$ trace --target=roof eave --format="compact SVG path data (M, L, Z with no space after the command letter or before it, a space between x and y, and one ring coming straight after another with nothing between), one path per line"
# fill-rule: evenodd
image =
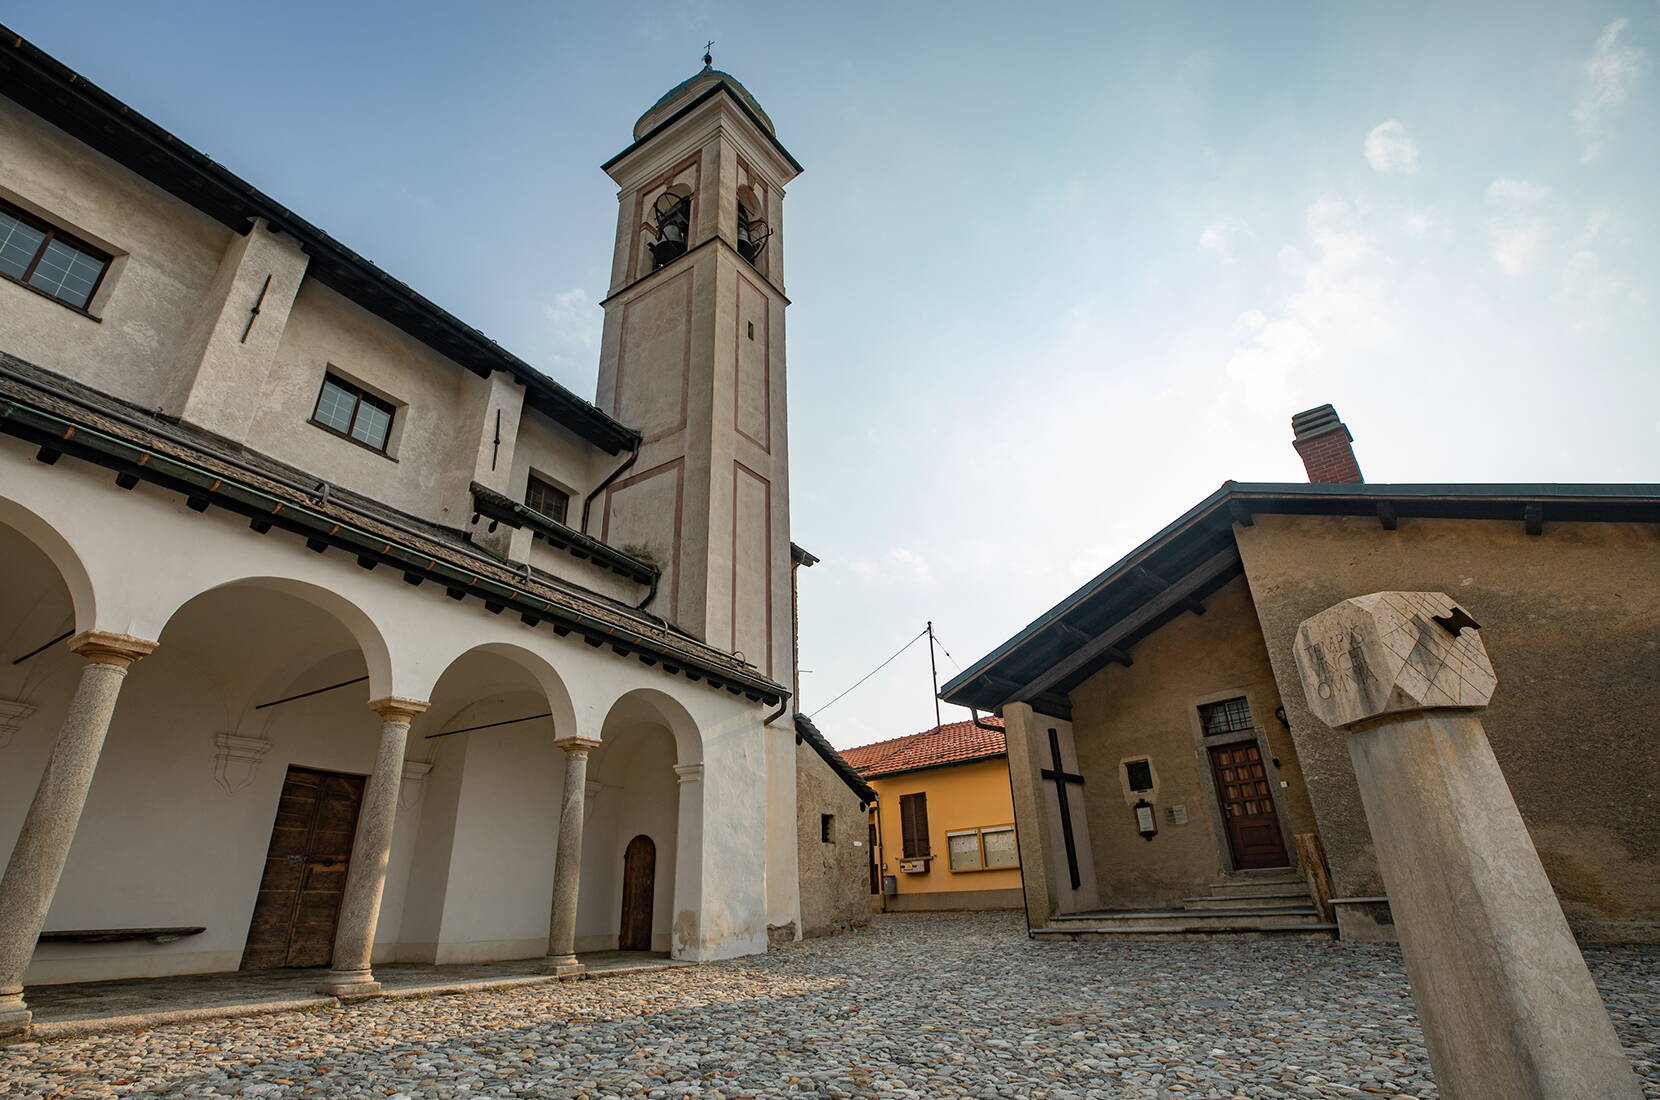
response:
M486 375L497 368L513 375L526 386L528 402L587 441L613 454L638 446L641 433L618 422L318 228L1 24L0 72L9 70L5 96L235 232L244 233L254 217L266 220L274 230L291 234L313 259L307 274L472 372ZM45 103L32 103L22 77L5 61L13 58L58 94ZM74 125L74 104L79 102L96 118L96 124ZM120 138L129 139L149 154L141 158L121 147Z

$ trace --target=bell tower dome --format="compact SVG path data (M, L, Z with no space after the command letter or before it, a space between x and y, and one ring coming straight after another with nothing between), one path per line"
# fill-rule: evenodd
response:
M634 142L602 167L618 185L619 214L605 314L596 404L644 436L637 460L605 493L598 535L612 545L639 549L663 569L653 611L710 644L733 651L792 691L789 507L783 264L783 189L801 170L756 100L734 77L707 66L668 92L634 126Z

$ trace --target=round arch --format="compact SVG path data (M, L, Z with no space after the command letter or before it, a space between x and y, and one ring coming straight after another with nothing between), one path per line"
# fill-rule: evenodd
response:
M648 718L667 728L675 741L677 765L694 765L703 763L703 740L696 721L684 705L672 696L656 688L641 687L629 690L612 702L601 725L601 740L605 740L605 731L616 722Z
M80 632L97 627L97 596L91 577L80 556L67 540L50 523L33 511L11 499L0 496L0 523L10 527L43 553L57 570L69 593L74 613L75 631Z
M499 657L515 665L527 673L541 689L546 698L556 737L576 736L580 733L577 722L575 705L563 679L548 661L533 651L510 642L486 642L472 647L451 657L434 681L434 688L456 663L469 655L484 654Z
M271 576L251 576L221 582L193 594L169 610L164 617L162 631L174 621L182 609L210 593L241 588L259 589L291 596L324 612L346 629L356 642L363 656L369 680L369 699L380 699L396 694L391 653L382 630L360 607L337 592L312 583L291 578Z

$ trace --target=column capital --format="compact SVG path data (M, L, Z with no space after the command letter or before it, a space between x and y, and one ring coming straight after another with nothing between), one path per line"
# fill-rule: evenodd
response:
M677 764L673 766L677 776L678 784L686 784L700 782L703 776L704 765L700 763L693 764Z
M389 696L370 701L368 706L380 715L383 720L390 722L395 721L412 722L414 718L428 709L430 704L426 701Z
M568 754L575 755L585 755L602 745L601 740L575 736L555 739L554 744Z
M111 665L124 669L152 652L158 646L157 642L129 635L94 629L80 632L71 638L68 644L70 649L86 658L89 663Z

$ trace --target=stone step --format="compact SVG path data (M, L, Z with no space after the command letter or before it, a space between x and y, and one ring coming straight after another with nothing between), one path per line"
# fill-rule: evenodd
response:
M1183 898L1183 908L1189 910L1208 910L1246 907L1258 909L1277 909L1285 907L1307 907L1312 904L1307 889L1246 896L1208 896Z
M1053 917L1048 927L1055 930L1078 929L1127 929L1152 928L1199 931L1255 931L1269 929L1305 927L1319 922L1318 914L1311 904L1299 906L1266 907L1239 907L1209 910L1146 910L1103 912Z
M1171 924L1129 928L1086 925L1075 927L1060 927L1050 926L1032 930L1031 937L1041 940L1105 941L1136 942L1189 941L1222 942L1270 939L1308 941L1329 941L1337 938L1337 924L1310 923L1286 927L1192 927L1185 924Z
M1208 896L1241 898L1268 897L1280 896L1287 891L1297 891L1307 897L1307 882L1300 877L1296 878L1266 881L1244 881L1217 883L1210 884L1207 888Z

